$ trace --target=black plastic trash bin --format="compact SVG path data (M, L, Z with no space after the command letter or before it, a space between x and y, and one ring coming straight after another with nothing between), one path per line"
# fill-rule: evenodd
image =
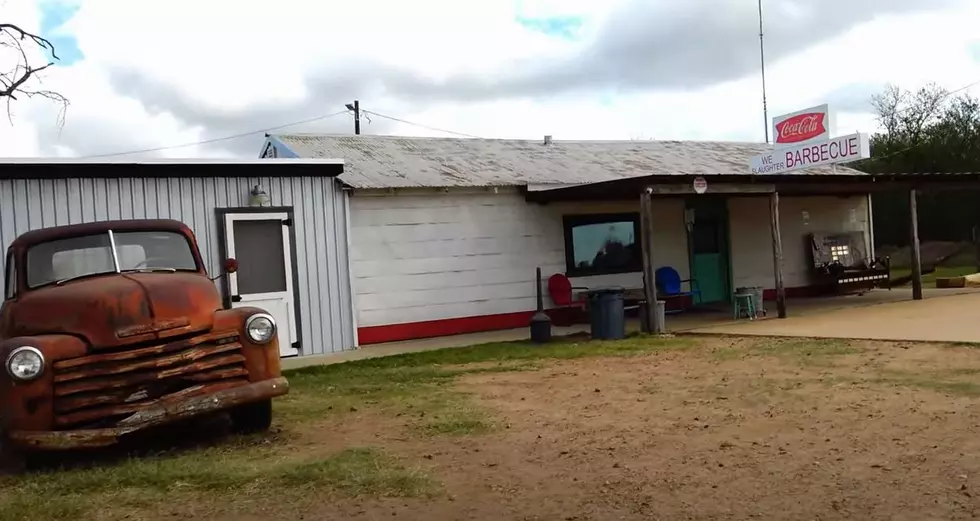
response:
M589 303L591 334L593 339L613 340L625 338L625 320L623 300L625 289L621 287L612 286L591 289L587 292Z

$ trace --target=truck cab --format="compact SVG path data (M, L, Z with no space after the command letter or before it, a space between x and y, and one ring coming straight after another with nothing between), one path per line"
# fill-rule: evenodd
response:
M267 430L271 422L271 398L288 393L288 383L280 372L277 328L273 316L256 307L225 309L214 280L206 271L192 230L175 220L123 220L62 226L26 232L15 239L6 252L5 296L0 312L0 415L0 465L14 465L29 451L108 446L130 433L202 415L228 412L237 431ZM225 262L225 272L234 272L238 264L232 258Z

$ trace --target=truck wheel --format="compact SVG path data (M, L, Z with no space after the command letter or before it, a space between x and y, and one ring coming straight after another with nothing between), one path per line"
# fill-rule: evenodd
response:
M272 422L272 404L271 399L248 404L237 407L230 412L233 431L240 433L255 433L268 430Z

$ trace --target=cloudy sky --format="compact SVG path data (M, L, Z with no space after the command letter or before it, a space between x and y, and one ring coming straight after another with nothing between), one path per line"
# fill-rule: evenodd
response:
M581 139L648 139L763 140L757 0L281 0L0 0L0 20L41 32L55 43L61 62L43 74L43 87L60 92L72 101L61 126L58 105L45 100L12 101L10 118L0 118L0 156L218 157L256 157L264 130L352 133L352 118L342 110L355 97L372 116L362 124L363 134L451 136L441 130L482 137ZM868 99L888 82L912 89L931 80L953 90L980 80L980 0L764 0L768 89L770 116L825 102L837 108L837 134L876 130ZM0 69L13 67L11 55L0 52ZM980 96L980 85L966 91Z

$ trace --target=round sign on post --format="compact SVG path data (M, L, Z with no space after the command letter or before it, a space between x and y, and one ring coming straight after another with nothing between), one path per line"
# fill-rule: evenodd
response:
M698 194L704 194L707 190L707 180L703 177L699 176L694 179L693 184L694 191Z

